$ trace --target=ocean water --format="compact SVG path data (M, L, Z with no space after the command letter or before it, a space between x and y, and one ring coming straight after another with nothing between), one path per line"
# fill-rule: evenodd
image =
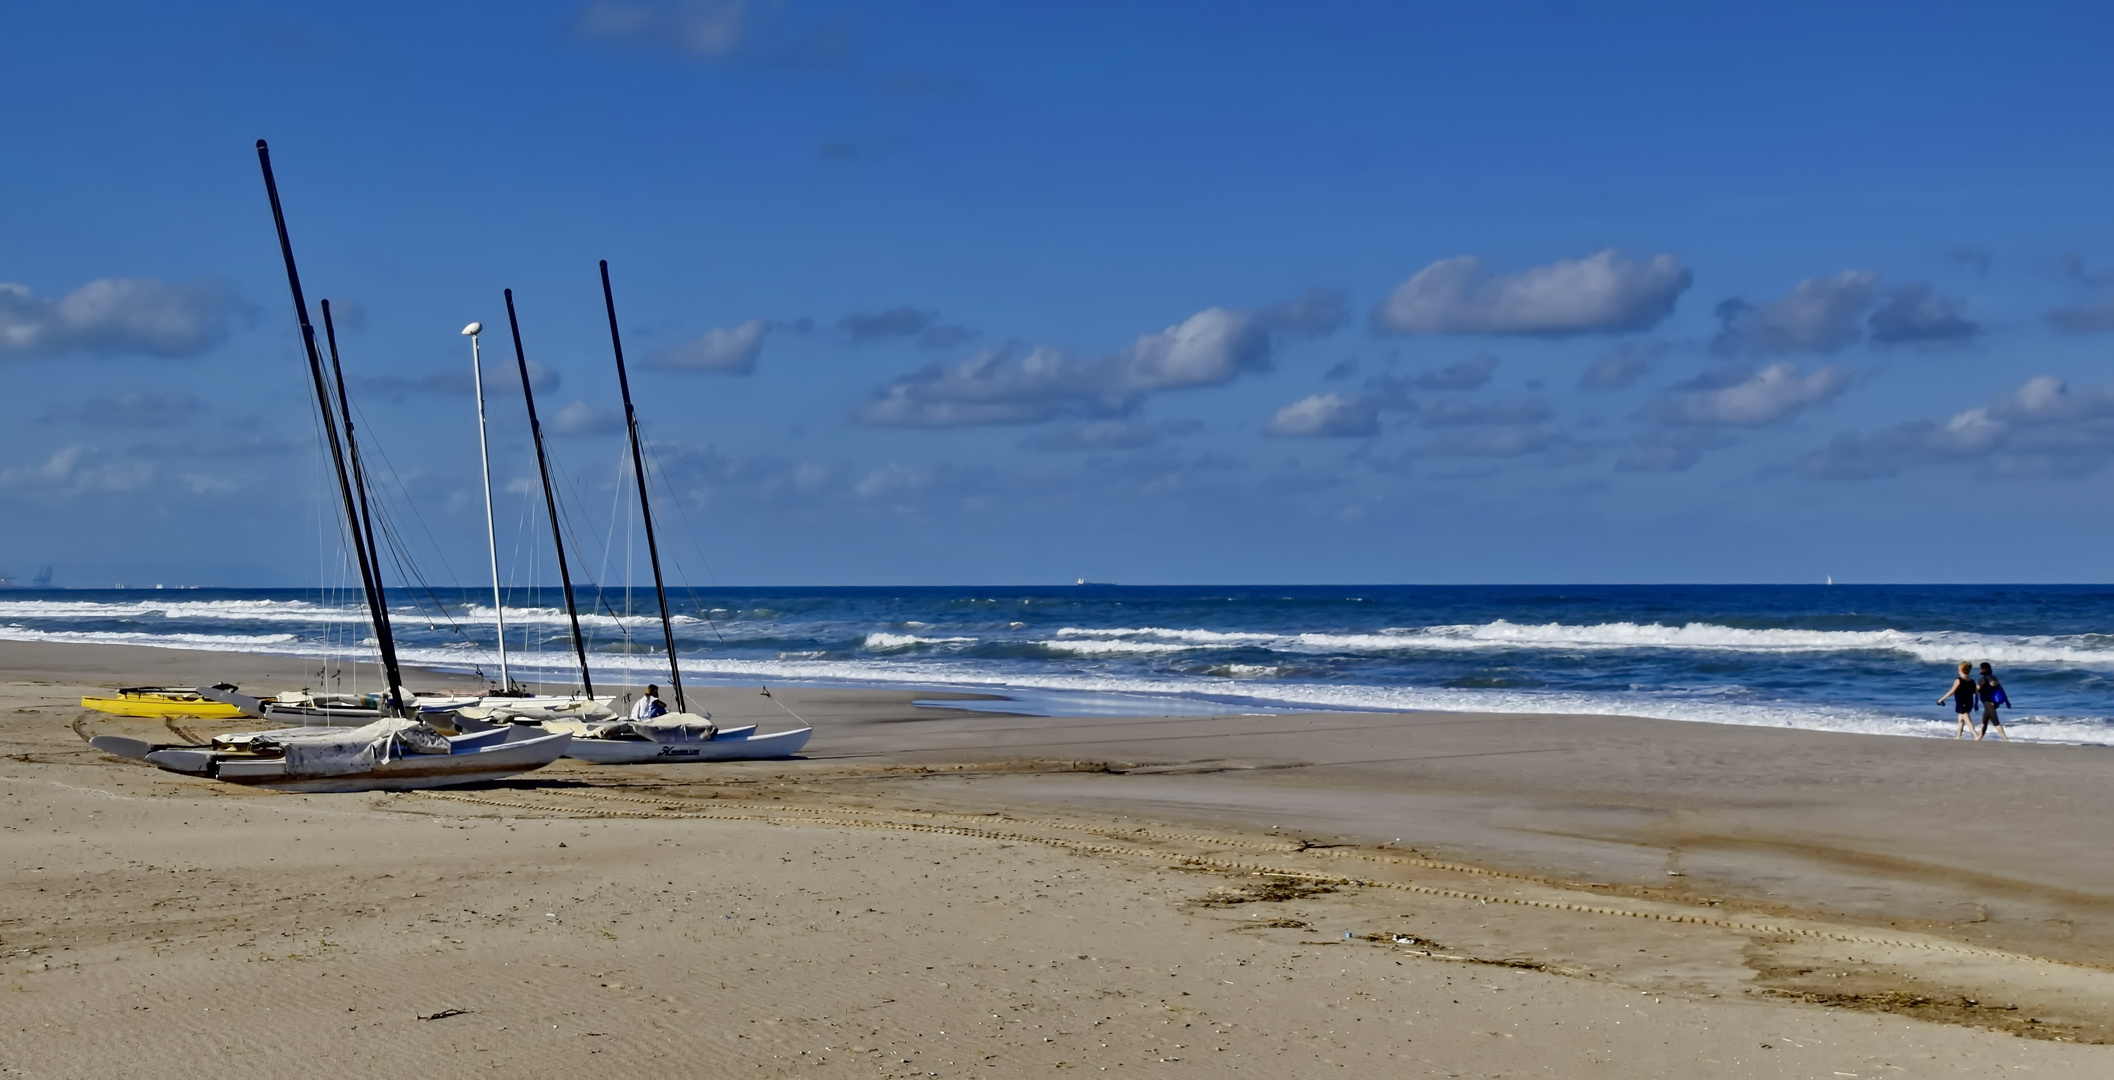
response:
M1951 707L1935 705L1958 661L1992 662L2017 706L2006 720L2015 739L2114 744L2114 586L1340 586L1084 587L723 588L672 595L679 652L686 683L874 684L966 689L1005 694L1016 709L1053 715L1427 709L1651 716L1692 721L1931 736L1952 734ZM120 643L307 656L351 682L346 658L371 658L372 638L357 599L318 590L14 590L0 591L0 639ZM401 656L409 663L497 674L489 592L445 590L435 595L392 593ZM645 678L665 668L651 590L601 590L586 621L598 678ZM514 589L506 603L510 656L517 680L566 686L573 665L561 593L554 589Z

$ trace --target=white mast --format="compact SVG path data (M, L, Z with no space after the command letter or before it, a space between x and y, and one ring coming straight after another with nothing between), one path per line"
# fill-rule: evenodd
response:
M496 532L486 432L485 404L482 389L479 338L482 327L480 322L471 322L460 333L471 337L473 350L473 385L477 404L478 426L488 530L488 549L491 565L495 618L497 624L501 693L513 690L506 659L506 637L501 589L496 556Z

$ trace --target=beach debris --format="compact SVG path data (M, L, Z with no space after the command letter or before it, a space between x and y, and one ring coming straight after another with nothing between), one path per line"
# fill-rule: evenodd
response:
M1216 888L1208 895L1196 902L1205 906L1233 906L1250 903L1271 903L1302 899L1312 896L1337 892L1335 885L1284 877L1269 877L1258 883Z
M432 1021L467 1014L470 1010L459 1008L446 1008L430 1014L421 1014L416 1017L422 1021Z

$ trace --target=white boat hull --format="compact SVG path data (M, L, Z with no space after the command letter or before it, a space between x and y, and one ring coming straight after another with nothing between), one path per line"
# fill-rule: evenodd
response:
M323 776L288 777L284 760L214 752L198 748L171 748L147 753L144 760L170 771L211 777L226 782L281 791L316 793L413 790L495 780L540 768L562 756L572 739L566 735L546 735L506 742L483 738L447 754L407 754L355 773Z
M803 749L813 732L811 726L759 736L753 727L721 731L713 739L666 743L634 738L614 739L574 738L564 755L574 759L603 764L683 763L706 761L761 760L789 757Z

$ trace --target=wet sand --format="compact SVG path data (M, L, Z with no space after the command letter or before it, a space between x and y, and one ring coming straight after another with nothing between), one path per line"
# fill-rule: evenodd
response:
M1160 1074L1577 1076L2088 1075L2114 1070L2114 1018L2114 866L2099 835L2114 806L2105 748L1976 744L1611 718L1441 714L1045 719L916 707L906 691L712 688L692 693L724 722L812 720L817 733L799 761L615 769L565 762L511 782L436 794L284 796L179 776L94 753L73 729L177 736L160 722L81 716L80 693L122 685L228 679L252 690L302 686L304 662L141 648L0 644L0 868L9 902L0 914L1 1076L355 1074L1006 1076L1063 1069ZM178 721L192 735L234 726Z

